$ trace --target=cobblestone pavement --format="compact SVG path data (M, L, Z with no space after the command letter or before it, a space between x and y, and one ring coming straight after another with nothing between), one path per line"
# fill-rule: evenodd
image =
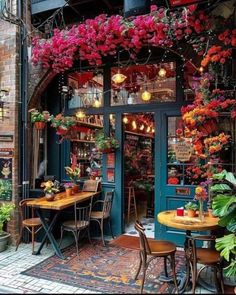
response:
M52 294L95 294L96 292L88 290L70 286L63 284L42 279L27 276L20 273L36 264L37 264L49 257L53 254L53 250L49 244L46 248L45 246L41 252L41 255L31 255L31 244L26 244L21 243L17 252L14 246L8 246L7 250L0 253L0 294L14 294L18 293L23 294ZM195 293L202 294L212 294L210 292L198 287ZM35 248L37 249L38 244L36 242Z

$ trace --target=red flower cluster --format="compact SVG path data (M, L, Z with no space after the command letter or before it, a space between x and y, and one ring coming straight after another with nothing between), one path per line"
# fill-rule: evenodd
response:
M236 47L236 29L232 30L228 29L223 32L224 33L219 34L218 39L224 43L224 45L230 45L234 47Z
M232 54L232 49L227 49L223 50L222 46L212 46L208 51L206 55L202 61L201 62L201 66L206 67L210 62L215 63L219 62L222 64L224 64L225 63L227 58L229 58Z
M179 184L179 179L175 177L169 177L168 180L168 184L176 185Z

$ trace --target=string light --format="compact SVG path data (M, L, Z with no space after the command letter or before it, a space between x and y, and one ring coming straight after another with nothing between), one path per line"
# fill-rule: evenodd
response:
M137 126L136 121L132 121L132 124L133 130L137 129Z
M163 78L166 77L166 70L164 68L160 68L159 72L158 73L159 76Z
M149 101L151 98L151 93L146 90L142 93L142 94L141 98L142 96L142 100L147 101Z
M123 123L126 124L130 121L128 119L125 115L125 117L123 117Z
M149 125L146 130L148 132L150 132L151 129Z
M112 80L115 84L119 84L124 82L127 77L127 76L124 75L118 70L117 74L114 74L111 79L112 79Z
M86 115L84 111L82 110L78 110L80 111L76 112L76 118L81 119L85 118Z
M204 70L205 69L201 66L199 69L199 73L200 71L202 73Z
M143 129L144 131L144 125L143 123L140 127L141 132Z

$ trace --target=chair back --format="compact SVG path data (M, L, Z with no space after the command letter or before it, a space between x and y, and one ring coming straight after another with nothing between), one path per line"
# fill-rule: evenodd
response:
M85 180L83 186L82 191L87 192L96 192L98 191L99 181L95 180Z
M19 202L19 208L21 221L25 220L27 218L34 218L34 209L35 208L31 207L31 212L30 216L26 216L29 215L29 211L26 210L27 204L30 201L35 200L32 198L26 198L28 199L24 199Z
M137 219L135 223L135 228L137 231L139 235L140 241L140 251L141 251L146 255L151 254L150 246L149 245L145 232L145 230L142 224Z
M103 206L102 210L103 214L103 218L107 218L110 217L112 206L114 194L114 190L107 192L105 192L105 197L103 202Z
M80 204L79 204L75 202L74 207L75 225L76 230L79 230L88 227L90 223L90 216L91 214L92 200L89 204L81 207Z

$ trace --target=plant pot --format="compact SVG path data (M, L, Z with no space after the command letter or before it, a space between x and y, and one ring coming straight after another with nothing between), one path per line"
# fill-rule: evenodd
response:
M45 197L47 201L53 201L55 197L55 194L45 194Z
M59 127L58 126L56 134L61 135L66 135L68 133L68 129L63 129Z
M2 252L6 250L10 235L10 234L6 232L2 232L4 233L0 235L0 252Z
M191 209L187 209L187 213L188 217L196 217L196 211Z
M72 191L74 195L75 194L79 192L79 185L75 185L72 187Z
M72 195L72 188L66 188L65 190L67 198L68 197Z
M108 148L106 149L100 149L99 151L103 153L104 154L113 153L114 151L114 149L112 148Z
M36 129L39 130L41 130L45 128L46 124L45 122L35 122L34 124Z

